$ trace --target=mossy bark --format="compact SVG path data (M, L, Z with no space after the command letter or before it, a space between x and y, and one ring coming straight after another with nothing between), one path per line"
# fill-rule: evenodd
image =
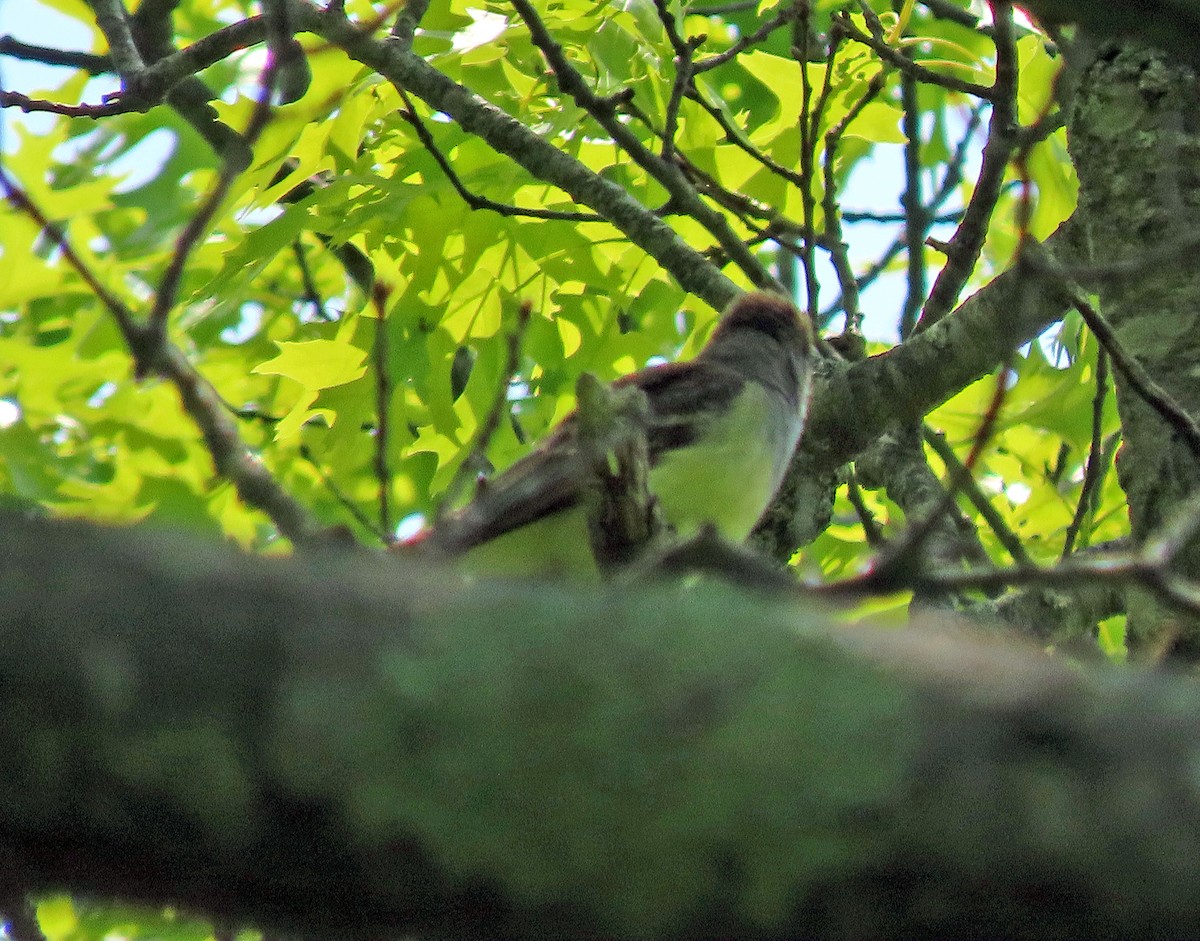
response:
M1019 937L1198 936L1200 881L1200 702L1185 682L1081 670L956 629L854 630L814 607L744 596L716 586L566 587L524 581L466 584L446 573L364 555L269 561L145 532L5 521L0 547L0 897L53 887L169 903L302 936L404 934L426 937L943 937L963 935Z
M1200 129L1195 108L1200 86L1193 71L1141 46L1108 46L1082 74L1068 130L1071 151L1080 179L1080 204L1075 220L1085 232L1094 265L1124 263L1131 269L1099 283L1102 311L1111 322L1122 345L1189 414L1200 417L1200 273L1191 262L1191 253L1174 258L1160 256L1176 240L1192 234L1200 204ZM1118 475L1127 495L1134 539L1140 543L1167 519L1200 483L1200 462L1162 417L1118 375L1117 396L1124 441L1117 460ZM1146 653L1167 649L1192 661L1200 657L1200 621L1167 608L1145 592L1130 592L1129 638L1132 651ZM1192 578L1200 577L1200 542L1193 542L1177 563Z

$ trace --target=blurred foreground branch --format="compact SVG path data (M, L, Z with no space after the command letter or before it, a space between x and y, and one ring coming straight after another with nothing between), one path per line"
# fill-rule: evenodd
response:
M572 586L526 582L462 583L447 573L359 555L267 560L153 532L7 518L0 529L0 848L7 893L55 888L173 904L303 936L379 933L472 937L947 936L969 923L977 933L1017 937L1192 935L1200 934L1200 796L1193 759L1200 745L1200 700L1191 681L1108 670L1087 671L942 623L888 631L847 628L816 607L752 598L714 585Z

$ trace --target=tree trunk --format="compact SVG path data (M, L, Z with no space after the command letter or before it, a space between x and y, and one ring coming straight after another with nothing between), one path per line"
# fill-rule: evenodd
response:
M1200 88L1193 71L1141 46L1107 46L1081 76L1068 129L1072 156L1080 178L1080 199L1075 221L1084 228L1094 265L1124 264L1132 269L1099 282L1102 310L1123 346L1188 414L1200 417L1200 273L1190 261L1195 252L1171 253L1171 242L1191 236L1200 199L1200 130L1194 109ZM1117 374L1117 396L1124 441L1117 461L1118 475L1128 498L1134 540L1139 543L1165 522L1200 482L1200 460L1165 419ZM1143 591L1130 591L1128 633L1131 652L1148 654L1167 650L1192 662L1200 657L1200 621L1171 611ZM1178 560L1183 571L1193 578L1200 576L1200 541L1194 541Z

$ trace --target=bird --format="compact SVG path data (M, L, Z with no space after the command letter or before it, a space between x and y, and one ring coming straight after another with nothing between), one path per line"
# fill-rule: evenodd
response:
M741 294L724 312L706 345L693 360L650 366L613 381L613 389L635 387L643 392L648 407L645 428L650 468L649 485L666 523L683 539L710 524L725 539L740 543L748 537L780 486L804 427L815 348L809 324L788 299L765 291ZM415 538L417 546L463 562L468 571L485 574L554 576L596 573L583 498L595 472L580 444L579 415L569 414L533 451L481 486L473 500Z

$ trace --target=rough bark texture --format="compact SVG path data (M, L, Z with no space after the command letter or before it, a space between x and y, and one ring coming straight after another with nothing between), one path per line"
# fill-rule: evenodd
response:
M805 436L799 450L814 467L835 469L874 443L880 434L895 425L915 422L971 383L990 372L1016 349L1041 334L1070 308L1070 299L1056 279L1019 267L1006 270L935 325L882 354L857 363L842 364L817 380ZM1047 240L1046 247L1065 265L1079 262L1078 233L1069 219Z
M1072 156L1080 178L1080 204L1075 218L1085 231L1094 264L1133 263L1129 272L1100 283L1102 310L1114 327L1120 342L1170 395L1192 415L1200 415L1200 279L1188 256L1163 264L1156 257L1163 246L1191 234L1200 204L1200 127L1194 110L1200 87L1193 72L1143 47L1108 47L1082 75L1069 128ZM1133 537L1139 542L1160 525L1200 483L1200 463L1167 423L1118 375L1117 392L1124 442L1117 460L1118 475L1129 500ZM1131 595L1128 626L1131 649L1156 650L1169 645L1189 659L1200 657L1200 620L1180 617L1149 598ZM1180 565L1192 577L1200 576L1200 542L1181 557Z
M1110 0L1023 0L1020 5L1046 23L1076 23L1095 36L1110 38L1136 37L1194 62L1200 61L1200 46L1196 38L1200 31L1200 0L1139 0L1135 2L1114 2Z
M1200 702L1192 683L1106 671L1087 673L1027 651L949 631L850 631L813 608L741 596L711 587L571 588L517 582L465 585L443 572L412 570L365 555L295 561L256 559L155 534L5 520L0 542L0 890L59 888L169 902L311 936L381 933L445 937L977 937L1196 936L1200 933Z

